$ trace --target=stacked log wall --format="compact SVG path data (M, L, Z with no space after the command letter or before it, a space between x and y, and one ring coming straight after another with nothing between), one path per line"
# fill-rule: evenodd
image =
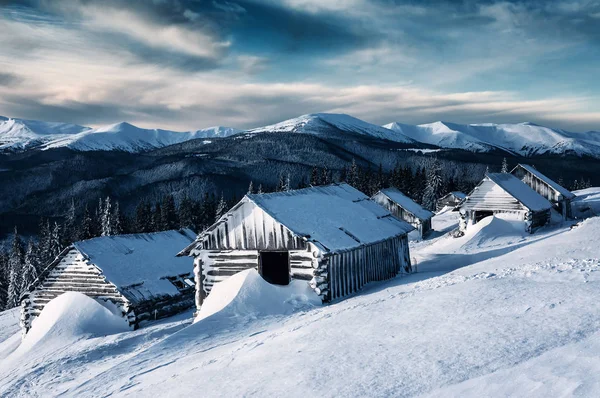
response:
M137 321L131 309L131 303L117 290L116 286L107 281L100 270L92 264L75 248L71 248L61 255L61 259L46 272L32 288L33 289L22 296L21 325L26 333L31 327L31 323L41 312L49 301L66 292L78 292L98 300L109 301L116 305L122 312L122 316L127 316L131 325Z

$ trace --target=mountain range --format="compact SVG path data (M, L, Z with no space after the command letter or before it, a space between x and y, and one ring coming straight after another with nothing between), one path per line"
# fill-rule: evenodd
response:
M114 150L135 153L144 152L195 139L219 138L239 134L253 135L260 133L295 133L325 136L374 138L404 144L409 147L421 148L425 146L446 149L458 149L478 153L500 151L519 156L530 157L546 155L568 155L600 158L600 132L593 131L582 133L577 133L541 126L531 123L507 124L459 124L440 121L428 124L413 125L396 122L380 126L344 114L316 113L302 116L271 125L246 130L219 126L184 132L156 129L144 129L125 122L97 128L93 128L64 123L55 123L0 117L0 151L21 151L31 149L48 149L65 147L78 151L101 151Z

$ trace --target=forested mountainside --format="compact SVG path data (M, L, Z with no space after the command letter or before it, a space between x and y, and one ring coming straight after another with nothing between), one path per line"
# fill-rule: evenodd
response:
M366 171L377 172L380 166L383 173L389 174L396 167L408 167L415 173L424 167L435 157L440 163L443 180L463 184L459 188L466 190L482 177L486 169L499 170L503 157L507 155L510 166L522 161L541 166L546 173L570 186L576 181L592 182L600 173L600 162L593 159L546 156L533 159L512 157L504 152L477 153L459 150L437 150L430 148L407 148L413 146L349 132L338 131L325 135L299 134L290 132L239 134L231 137L193 140L143 153L132 153L120 151L75 151L68 148L59 148L0 155L0 209L2 234L10 233L15 225L25 234L36 232L40 217L63 218L73 199L79 212L87 205L94 207L100 198L110 197L120 202L121 211L131 215L142 200L151 203L160 202L165 195L172 194L178 203L185 196L200 201L207 193L233 201L247 191L250 180L257 187L262 184L264 190L274 190L282 177L289 178L291 189L309 183L314 168L328 171L331 181L339 181L353 161ZM413 197L420 200L420 193L415 193Z

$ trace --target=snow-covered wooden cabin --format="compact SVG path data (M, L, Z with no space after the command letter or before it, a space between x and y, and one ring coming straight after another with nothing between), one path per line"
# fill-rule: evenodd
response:
M510 172L515 176L521 180L542 196L551 202L557 211L562 214L564 219L572 218L571 203L575 196L574 194L551 179L543 174L532 166L524 164L519 164Z
M360 290L367 282L384 280L411 271L407 234L413 230L412 226L393 217L388 211L348 184L335 184L283 192L264 194L248 194L216 223L200 234L195 242L179 254L194 256L196 284L196 302L198 310L215 284L243 270L256 268L265 280L274 284L287 285L291 279L306 280L325 303Z
M467 196L465 193L458 191L450 192L437 200L436 205L436 211L441 211L445 207L450 207L454 208L460 204Z
M381 190L374 195L372 199L388 210L399 219L407 222L413 226L419 233L421 237L425 236L432 229L431 220L434 215L432 212L424 208L395 188L387 188Z
M140 321L169 316L193 306L195 289L193 281L192 264L188 259L176 257L181 248L192 243L197 235L192 231L188 229L150 233L99 237L74 243L63 251L41 274L22 297L22 309L21 324L25 333L31 328L32 322L41 312L49 301L66 292L79 292L93 298L114 312L128 318L130 325L137 327Z
M459 210L461 215L460 230L464 232L469 226L475 224L484 218L493 215L498 215L524 221L525 231L531 232L549 222L552 205L544 198L523 182L511 174L505 173L489 173L483 179L469 194L460 206Z

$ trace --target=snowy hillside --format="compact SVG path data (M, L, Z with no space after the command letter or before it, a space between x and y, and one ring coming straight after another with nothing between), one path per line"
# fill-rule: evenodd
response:
M5 149L22 150L20 149L34 148L47 149L65 147L82 151L101 151L114 150L132 152L139 152L179 143L193 139L202 138L224 137L238 133L237 129L226 127L214 127L188 132L179 132L156 129L144 129L124 122L94 129L75 125L31 121L27 120L1 118L0 123L0 150Z
M69 325L66 339L44 324L45 344L33 344L24 356L19 349L20 334L0 333L0 396L184 396L196 394L201 387L204 396L315 396L412 396L422 394L437 396L595 396L600 387L600 253L597 238L600 234L600 218L591 218L572 228L567 224L544 228L530 236L511 220L487 217L460 239L446 234L457 226L457 212L446 211L433 218L433 238L412 244L411 255L419 273L372 285L353 297L324 306L313 303L297 286L281 287L266 286L251 270L222 284L202 320L192 324L188 314L148 325L136 331L98 336L77 323ZM584 201L594 208L600 189L587 190ZM16 331L11 315L0 315L0 327Z
M396 132L386 128L369 123L345 114L315 113L317 114L310 114L291 119L272 125L258 128L246 131L249 133L272 132L290 132L320 135L325 135L337 132L348 132L370 137L373 137L403 143L417 143L400 132Z
M434 123L419 125L408 125L395 122L385 125L384 127L405 135L417 141L445 148L462 149L477 152L485 152L495 149L499 149L523 156L530 156L548 154L570 154L600 158L600 132L573 133L562 130L548 128L530 123L512 124L475 124L463 125L439 121Z

